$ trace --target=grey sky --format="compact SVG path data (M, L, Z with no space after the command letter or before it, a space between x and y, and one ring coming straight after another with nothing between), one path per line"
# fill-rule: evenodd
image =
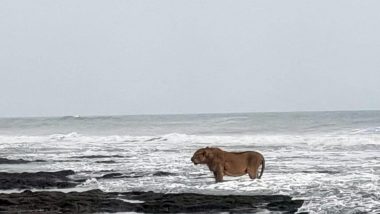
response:
M56 0L0 0L0 116L97 115L122 114L279 111L380 109L380 1L333 1L329 0L309 1L277 1L171 0L132 1Z

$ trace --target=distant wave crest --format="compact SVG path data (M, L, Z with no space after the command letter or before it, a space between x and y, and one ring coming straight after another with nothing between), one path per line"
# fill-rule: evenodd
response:
M95 136L97 135L83 135L76 132L65 134L57 134L42 136L30 136L26 135L20 136L0 135L0 144L7 143L33 142L40 143L58 142L87 143L106 143L141 142L145 143L154 142L165 142L169 144L173 143L178 144L182 143L195 145L198 144L205 144L215 146L222 145L287 145L291 144L295 145L299 144L318 145L355 145L380 144L380 135L378 130L376 130L376 134L369 135L357 134L353 135L349 134L333 135L261 135L245 135L239 136L217 135L209 135L205 136L201 135L192 135L177 133L172 133L163 135L141 136L119 135ZM360 133L364 132L363 129Z

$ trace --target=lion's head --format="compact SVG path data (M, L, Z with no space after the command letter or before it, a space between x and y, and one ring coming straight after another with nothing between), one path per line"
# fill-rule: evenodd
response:
M216 155L216 154L220 152L221 150L217 148L213 148L205 147L207 148L203 148L199 149L196 151L191 159L191 160L195 165L200 164L206 164L210 162L210 160L214 160L213 159Z

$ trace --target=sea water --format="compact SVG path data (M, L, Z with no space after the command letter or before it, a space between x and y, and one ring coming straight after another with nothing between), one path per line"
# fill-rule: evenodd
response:
M283 194L306 200L300 211L314 213L358 213L363 212L380 213L380 111L358 111L356 112L312 112L266 113L212 114L182 115L107 116L89 117L74 116L47 118L0 118L0 157L12 159L43 160L48 161L24 164L2 165L0 171L17 172L53 171L71 169L76 172L75 178L86 179L74 190L100 189L104 191L121 191L189 192L213 194L242 194L246 195ZM266 167L262 179L251 180L248 175L239 177L225 177L225 182L215 183L213 177L205 165L193 165L190 159L195 150L207 146L219 147L228 151L241 151L252 150L261 152L266 160ZM97 178L109 173L122 173L126 178L102 179ZM155 176L156 172L166 172L164 176Z

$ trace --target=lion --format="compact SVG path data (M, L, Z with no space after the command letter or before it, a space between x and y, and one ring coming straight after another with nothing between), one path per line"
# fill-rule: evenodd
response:
M200 164L206 164L213 173L215 178L215 182L223 182L223 175L232 176L240 176L248 174L251 179L261 178L263 174L265 167L265 160L262 154L254 151L238 152L228 152L218 148L213 148L205 147L197 150L194 154L191 160L195 165ZM258 170L261 164L261 171L259 176L258 174Z

